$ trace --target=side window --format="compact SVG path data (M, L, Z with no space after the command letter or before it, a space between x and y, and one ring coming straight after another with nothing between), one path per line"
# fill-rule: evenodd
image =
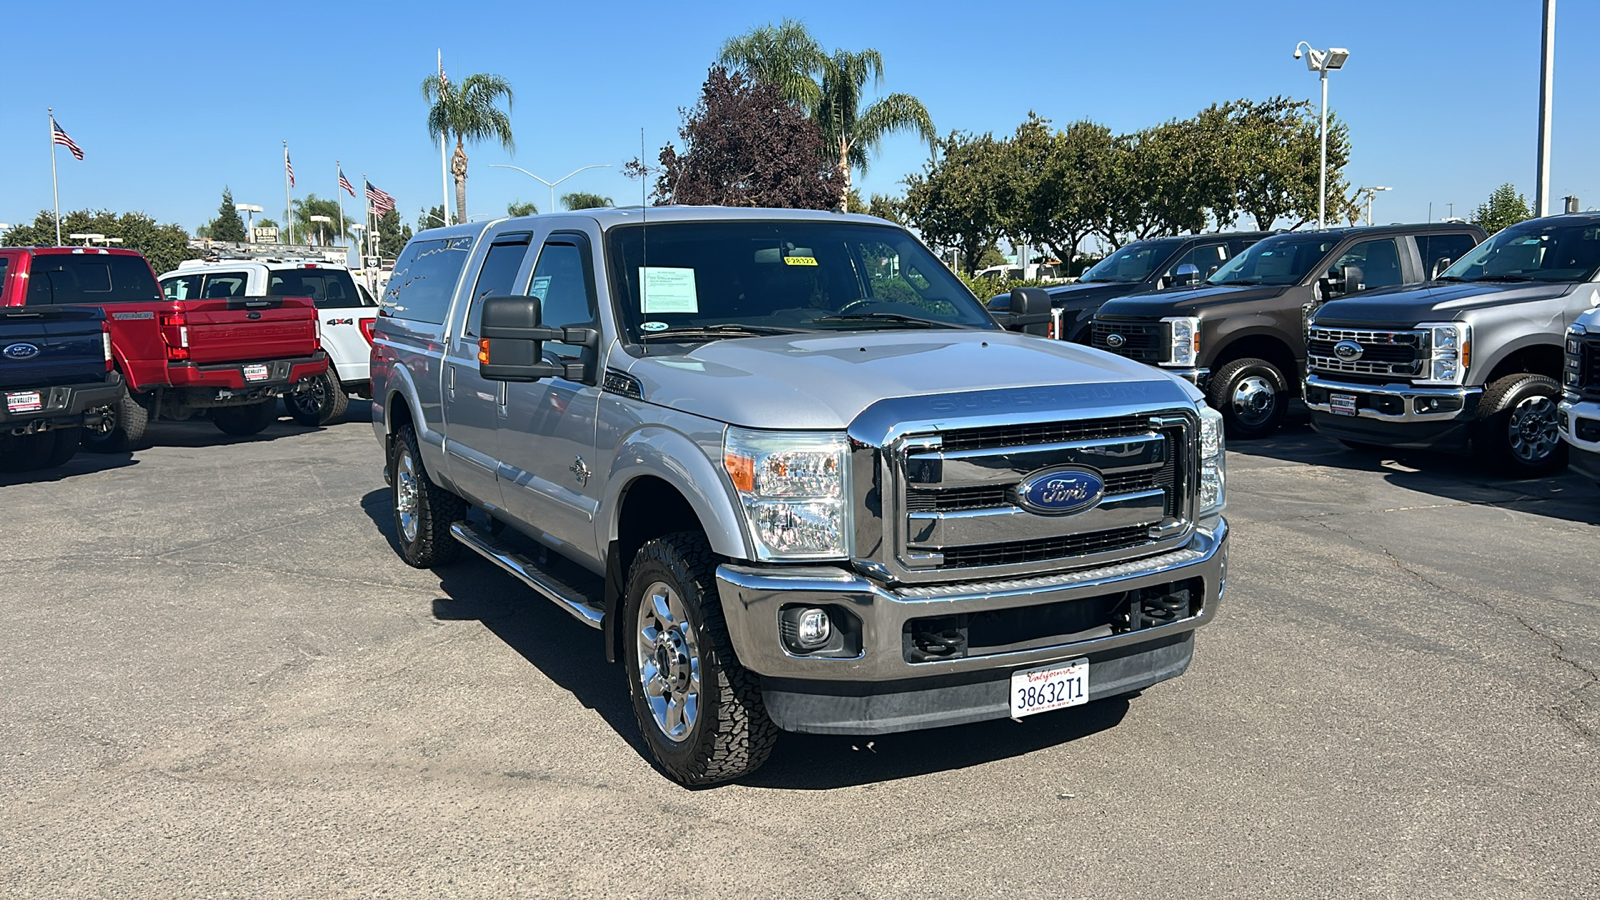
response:
M227 272L223 273L208 273L204 278L204 285L200 294L203 299L216 299L240 297L245 296L248 279L248 274L244 272Z
M1181 266L1187 264L1197 267L1199 280L1204 280L1216 272L1227 259L1225 244L1210 244L1196 247L1184 255L1163 273L1163 278L1169 282Z
M527 252L530 238L526 233L497 239L488 252L473 289L470 308L464 334L476 337L481 319L481 301L487 296L504 296L512 294L514 290L513 282Z
M1333 264L1333 268L1350 265L1361 267L1363 283L1366 289L1399 285L1403 283L1396 244L1393 238L1387 238L1359 243L1351 247Z
M176 276L161 281L161 285L165 299L171 301L182 301L200 298L200 290L203 276L199 274Z
M387 314L393 317L431 324L442 324L447 314L454 289L468 257L472 242L468 236L435 240L413 241L404 248L396 262L380 304Z
M1448 260L1452 263L1468 253L1477 243L1473 236L1466 234L1434 234L1420 236L1416 238L1425 276L1431 277L1441 261Z
M595 321L597 304L587 241L577 236L563 236L558 235L544 245L526 292L541 299L541 320L547 327L587 326ZM552 352L560 356L577 357L582 347L551 342L544 345Z

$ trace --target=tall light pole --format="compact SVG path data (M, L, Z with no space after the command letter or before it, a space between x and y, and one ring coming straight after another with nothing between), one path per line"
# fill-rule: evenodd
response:
M1535 217L1542 217L1550 214L1549 201L1549 181L1551 130L1551 111L1553 95L1553 65L1555 26L1555 0L1544 0L1541 59L1538 153Z
M246 241L254 242L253 225L253 214L265 211L262 206L251 204L244 204L236 203L235 206L236 211L243 211L247 213L247 226Z
M311 222L317 223L318 227L318 246L326 246L323 226L332 222L332 218L324 215L312 215L308 217Z
M1366 224L1369 226L1373 224L1372 213L1372 204L1375 193L1392 190L1391 187L1378 186L1376 187L1367 187L1359 188L1357 192L1358 196L1364 194L1366 198Z
M85 247L91 246L92 242L98 240L103 241L107 237L103 234L99 233L72 233L67 236L71 240L82 240Z
M490 164L490 167L496 167L514 169L546 185L550 192L550 204L548 212L555 212L555 197L554 188L561 183L579 173L588 169L613 167L611 164L597 164L582 167L553 182L544 179L520 167L501 164Z
M1328 111L1327 94L1328 90L1327 75L1328 71L1342 68L1350 55L1346 48L1333 48L1322 50L1312 48L1306 41L1300 41L1294 52L1294 58L1298 59L1305 55L1308 70L1319 73L1319 79L1321 83L1319 204L1318 229L1326 227L1327 161L1327 123Z

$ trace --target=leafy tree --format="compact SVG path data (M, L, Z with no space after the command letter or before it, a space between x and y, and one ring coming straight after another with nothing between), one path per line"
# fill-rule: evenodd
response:
M421 211L418 217L416 230L420 231L444 226L448 223L445 217L445 210L443 205L435 205Z
M848 212L853 169L867 173L870 156L879 149L884 136L905 131L914 132L931 147L937 135L923 102L910 94L894 93L867 103L863 92L869 79L875 88L883 82L883 56L875 48L858 51L839 49L827 54L799 21L785 19L779 27L765 26L724 43L719 61L746 70L758 81L776 85L785 98L807 112L821 128L824 144L835 159L844 192L844 209Z
M1518 193L1512 183L1505 183L1492 191L1486 203L1479 206L1470 220L1492 234L1512 225L1533 217L1524 195Z
M696 107L684 112L685 122L679 131L683 152L668 144L659 154L659 167L648 167L639 159L624 166L630 177L656 176L654 195L657 202L696 205L829 209L841 196L838 174L823 159L821 131L794 106L785 102L773 84L753 84L742 72L728 73L720 66L711 69Z
M304 198L292 200L296 235L306 235L308 243L316 234L337 241L341 238L353 237L354 233L348 226L356 223L348 218L343 218L345 230L340 232L341 213L338 201L334 199L319 198L313 192ZM331 221L327 223L313 222L310 217L314 215L327 216Z
M935 158L924 165L923 172L906 177L907 191L903 206L906 219L930 243L947 248L956 248L962 257L961 268L969 277L973 274L983 249L996 241L1003 231L1003 222L999 207L997 184L1009 175L1005 149L989 134L976 136L953 131L947 138L935 141Z
M263 217L255 220L255 227L264 228L276 228L280 227L276 221L271 218Z
M245 224L239 215L229 188L225 186L218 215L210 224L208 237L221 241L242 242L247 240Z
M613 199L594 193L580 192L573 192L562 195L561 202L568 211L595 208L609 208L615 206Z
M448 83L442 74L425 77L420 88L429 107L427 125L431 138L448 141L453 135L456 143L451 165L455 183L457 221L466 221L466 184L468 159L464 149L464 141L495 140L509 151L515 150L509 114L514 99L510 83L500 76L489 74L473 74L457 84ZM503 98L506 108L503 112L498 105Z
M397 257L404 246L410 239L413 233L410 227L402 224L396 209L390 208L377 221L377 229L380 257L391 259Z
M509 216L516 217L529 216L538 214L538 210L534 202L512 201L508 206L507 212Z
M978 269L985 269L993 266L1006 265L1009 261L996 244L991 244L982 251L975 264Z
M99 233L111 238L121 238L120 247L138 251L146 257L158 275L175 269L181 260L200 257L200 252L188 248L189 235L181 226L174 224L161 224L142 212L115 213L108 210L80 210L67 213L62 219L61 233ZM51 211L41 211L32 223L11 227L0 239L7 246L55 246L55 217Z
M1280 218L1292 219L1295 228L1317 218L1320 158L1318 117L1312 103L1274 96L1265 101L1238 100L1223 107L1229 126L1214 148L1236 190L1233 206L1254 219L1257 230L1270 230ZM1336 221L1352 213L1342 172L1351 155L1348 126L1330 112L1328 128L1328 221Z
M885 195L873 194L865 205L866 214L881 218L903 226L907 224L903 199L890 197Z

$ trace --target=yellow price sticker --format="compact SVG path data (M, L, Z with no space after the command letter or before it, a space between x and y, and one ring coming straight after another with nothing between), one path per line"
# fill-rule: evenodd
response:
M814 257L806 256L785 256L784 259L785 264L791 266L810 266L814 267L819 265Z

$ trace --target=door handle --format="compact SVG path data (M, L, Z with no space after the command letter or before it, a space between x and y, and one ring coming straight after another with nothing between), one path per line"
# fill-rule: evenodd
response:
M500 413L503 417L508 414L507 406L508 402L508 389L507 382L499 381L497 401Z
M447 393L450 399L454 400L455 392L455 379L456 367L454 364L447 366Z

